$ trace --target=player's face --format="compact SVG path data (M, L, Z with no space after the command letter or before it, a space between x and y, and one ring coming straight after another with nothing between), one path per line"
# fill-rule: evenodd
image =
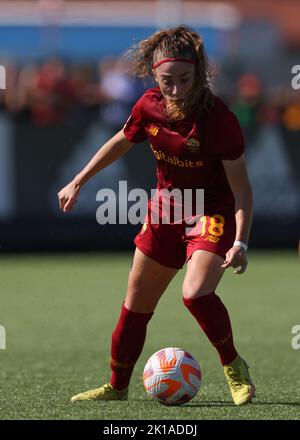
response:
M163 95L168 102L173 101L180 101L184 100L189 91L191 90L194 84L195 76L195 66L192 64L180 61L173 61L169 62L166 62L157 67L154 71L154 76L160 88Z

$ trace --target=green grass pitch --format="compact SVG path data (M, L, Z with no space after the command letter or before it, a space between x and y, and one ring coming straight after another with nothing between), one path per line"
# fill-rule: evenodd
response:
M6 349L0 349L0 419L150 419L154 420L211 419L300 419L300 350L291 349L292 326L300 323L299 260L296 252L254 252L249 254L249 266L246 274L237 277L229 268L217 290L230 312L237 348L251 366L250 371L257 388L257 396L252 404L242 407L234 406L216 353L198 327L196 322L183 305L181 298L181 286L185 270L180 271L161 300L149 325L146 343L133 375L128 402L88 402L72 404L69 399L74 394L101 385L109 379L110 340L120 309L132 256L128 254L83 254L2 256L0 260L0 324L6 328ZM165 407L147 397L142 384L142 371L147 360L156 350L169 346L183 347L198 359L202 369L203 378L201 390L190 403L180 407Z

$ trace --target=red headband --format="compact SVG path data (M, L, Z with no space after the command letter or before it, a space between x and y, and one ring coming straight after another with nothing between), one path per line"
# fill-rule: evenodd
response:
M172 57L170 58L166 58L159 61L153 64L152 67L154 69L161 65L162 64L167 62L180 61L185 62L196 65L196 61L189 58L176 57Z

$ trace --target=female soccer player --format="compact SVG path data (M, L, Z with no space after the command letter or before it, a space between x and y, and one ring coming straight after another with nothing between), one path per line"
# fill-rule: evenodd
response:
M215 292L226 268L233 266L237 274L244 273L247 265L247 246L252 219L252 192L248 179L244 156L244 141L238 121L234 115L219 98L212 93L210 85L210 69L201 37L189 27L181 26L160 31L135 46L130 52L134 75L141 77L152 75L158 86L147 91L135 105L125 126L101 148L77 176L58 193L60 207L65 213L72 209L82 187L91 177L127 152L135 144L149 138L157 163L158 189L204 188L204 214L199 221L200 229L187 233L183 223L157 224L148 220L135 239L136 248L125 299L117 325L112 335L111 356L111 377L108 383L99 388L81 393L73 397L71 401L96 400L127 400L130 378L144 345L147 325L161 296L176 273L187 261L187 270L183 285L183 301L217 351L235 404L239 405L251 402L255 389L249 375L247 364L238 354L235 348L230 320L226 307Z

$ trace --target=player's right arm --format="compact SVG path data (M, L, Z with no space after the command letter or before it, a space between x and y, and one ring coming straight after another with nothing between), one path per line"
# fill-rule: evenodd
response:
M134 144L127 139L122 129L102 146L89 162L72 181L59 191L58 196L60 208L65 212L71 211L78 197L80 190L85 183L93 176L126 153Z

